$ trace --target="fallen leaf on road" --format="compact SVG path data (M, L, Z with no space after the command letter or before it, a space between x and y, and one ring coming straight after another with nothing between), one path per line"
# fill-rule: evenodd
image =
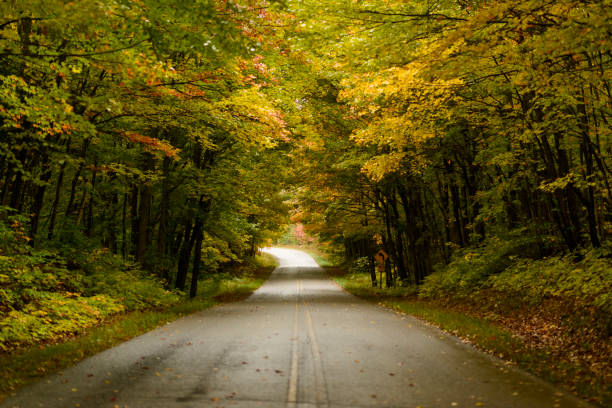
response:
M395 376L395 373L389 373L389 376Z
M72 392L76 392L79 390L76 388L72 388Z
M211 401L214 402L218 401L218 398L217 397L213 397L212 396Z
M161 377L161 373L159 372L155 372L155 375L159 377Z
M376 398L376 394L372 394L371 397L372 398Z
M484 403L482 402L477 402L476 401L475 406L484 406Z
M451 406L457 406L460 405L456 402L451 402Z

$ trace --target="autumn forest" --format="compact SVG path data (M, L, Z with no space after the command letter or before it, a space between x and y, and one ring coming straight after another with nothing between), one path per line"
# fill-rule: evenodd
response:
M541 347L542 332L558 340L547 342L555 362L527 369L561 383L578 395L602 406L611 401L612 265L612 8L611 0L435 1L194 0L7 0L0 5L0 355L66 339L125 314L170 308L257 280L263 261L257 249L279 242L304 243L303 235L312 236L324 258L347 273L338 281L371 296L397 296L511 325L530 347ZM14 389L20 380L0 378L3 391ZM388 257L375 260L381 248Z

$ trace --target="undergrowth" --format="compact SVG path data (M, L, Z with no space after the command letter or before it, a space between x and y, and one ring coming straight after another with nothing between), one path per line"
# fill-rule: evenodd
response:
M7 352L27 345L57 341L94 326L118 313L167 307L181 300L181 293L166 290L162 281L141 270L133 263L111 253L107 250L94 247L81 249L77 252L66 252L60 247L34 248L27 244L29 239L23 232L21 219L12 216L12 224L0 223L0 351Z

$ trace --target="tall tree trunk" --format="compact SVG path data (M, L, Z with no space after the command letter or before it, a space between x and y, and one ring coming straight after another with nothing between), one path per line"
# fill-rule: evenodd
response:
M168 251L167 237L168 235L169 202L170 198L169 183L168 177L169 173L170 158L165 157L162 164L162 187L160 207L160 216L158 228L157 250L160 256L165 257ZM168 283L170 279L168 267L164 261L162 264L161 277Z
M79 181L80 175L83 169L84 165L85 164L81 163L73 177L71 184L71 188L68 203L65 212L65 216L68 217L72 215L75 210L74 205L76 198L76 192Z
M196 296L197 292L197 288L200 271L201 255L203 239L203 226L204 220L210 210L211 204L211 199L206 199L204 195L200 195L198 207L198 215L194 229L193 234L195 237L195 248L190 291L190 297L192 298Z
M183 241L179 254L178 266L175 284L175 288L180 290L184 290L185 286L189 261L193 246L195 242L195 234L191 234L192 226L192 221L188 220L186 224L186 229Z
M122 216L121 230L122 234L121 253L124 259L126 258L128 253L127 250L127 214L128 198L128 194L127 190L123 193Z
M94 195L97 176L97 172L95 170L92 172L91 185L91 191L87 207L87 212L85 226L85 232L87 236L91 238L93 235L93 208L95 193Z
M146 249L149 239L149 225L151 209L152 193L152 188L150 184L146 184L141 187L140 202L138 222L138 235L136 255L136 260L141 263L143 262Z
M44 202L44 197L47 186L47 183L51 177L52 171L50 166L47 163L40 178L41 184L37 186L32 209L32 215L30 229L30 235L32 239L29 243L33 246L35 242L38 231L39 222L40 218L40 214L42 210Z
M138 215L138 199L139 195L138 186L134 183L131 188L130 197L130 216L131 226L130 233L131 243L129 251L131 254L136 255L135 251L138 245L139 222Z
M56 182L54 200L51 208L50 219L47 237L50 241L53 237L57 215L60 198L61 194L61 190L63 183L66 165L66 160L61 165L59 170L58 177Z
M394 224L395 228L395 246L396 262L398 269L398 275L400 280L404 281L408 279L408 274L404 259L404 245L402 237L401 222L399 213L397 207L397 202L395 196L395 192L394 190L388 200L392 210L395 221Z
M9 165L5 175L4 180L2 194L0 201L0 205L5 206L9 204L10 194L11 188L10 188L13 175L13 168Z
M196 296L197 292L198 281L200 273L201 253L202 249L203 237L203 226L200 217L196 222L193 234L196 236L195 243L193 262L191 281L190 290L190 297L193 298Z

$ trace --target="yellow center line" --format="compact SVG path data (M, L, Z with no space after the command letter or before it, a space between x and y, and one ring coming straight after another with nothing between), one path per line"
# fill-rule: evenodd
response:
M304 308L306 317L308 333L311 341L311 347L314 369L314 374L316 398L317 405L320 406L329 407L329 401L324 376L322 361L320 355L320 351L315 334L312 320L306 300L303 299Z
M296 282L296 299L293 331L292 344L292 355L287 401L287 407L296 407L297 399L298 373L298 359L299 327L298 323L299 311L299 301L300 283L298 279Z

